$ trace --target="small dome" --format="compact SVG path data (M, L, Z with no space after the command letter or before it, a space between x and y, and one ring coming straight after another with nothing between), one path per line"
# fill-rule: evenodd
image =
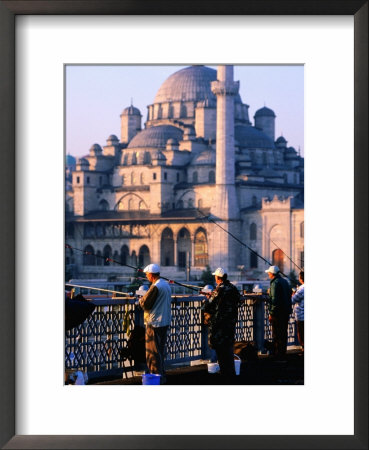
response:
M198 154L194 156L194 157L191 163L193 165L215 165L216 163L216 152L213 150L207 149L209 150L205 150Z
M112 135L109 136L107 140L108 141L110 141L115 142L113 141L118 141L118 140L117 136L112 134Z
M274 112L274 111L269 108L265 107L261 108L255 112L254 118L261 117L271 117L275 118L276 116Z
M95 144L92 145L90 149L90 153L101 153L102 151L102 149L100 145L95 143Z
M288 147L284 152L285 157L289 159L291 159L297 157L297 153L295 149L292 147Z
M72 166L76 164L76 158L73 156L69 154L67 154L66 157L66 165L68 166Z
M277 138L276 143L277 144L287 144L287 143L286 139L282 136L281 136Z
M165 148L168 140L172 138L178 141L182 140L183 133L181 129L170 125L158 125L160 126L151 127L143 130L133 137L128 146L128 148L148 147Z
M77 160L77 164L82 165L89 165L89 161L85 158L81 157L83 158L78 158Z
M275 148L273 141L266 134L259 130L251 126L235 126L235 138L238 142L241 148L252 148L271 149Z
M141 116L140 110L132 105L130 106L125 108L122 113L121 115L136 115Z

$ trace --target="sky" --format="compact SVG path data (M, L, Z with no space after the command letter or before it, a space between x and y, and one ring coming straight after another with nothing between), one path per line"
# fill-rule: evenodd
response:
M177 65L68 65L66 69L66 153L78 157L88 154L91 146L95 143L104 146L109 135L114 134L120 139L120 113L131 103L141 111L143 128L147 115L147 106L153 103L156 94L163 82L173 73L185 67ZM240 81L240 95L243 102L249 105L249 118L254 126L254 113L264 105L276 113L275 138L283 135L288 142L288 146L292 146L304 156L304 69L302 65L244 65L234 67L234 79Z

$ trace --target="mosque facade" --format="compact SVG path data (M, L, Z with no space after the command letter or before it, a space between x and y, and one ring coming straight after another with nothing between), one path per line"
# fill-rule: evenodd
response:
M143 267L150 262L160 263L163 275L176 279L198 279L206 268L225 267L232 278L264 278L267 263L255 254L261 255L266 261L279 265L286 275L304 265L304 160L283 136L275 137L275 112L265 106L256 111L253 124L249 117L249 106L241 101L238 82L234 81L233 66L227 65L213 69L203 66L191 66L173 73L161 86L147 112L147 119L143 127L141 111L132 105L125 108L120 116L120 138L110 134L104 146L93 144L87 155L76 160L68 154L66 168L66 242L71 248L66 249L66 269L71 278L98 278L130 276L133 270L124 264Z

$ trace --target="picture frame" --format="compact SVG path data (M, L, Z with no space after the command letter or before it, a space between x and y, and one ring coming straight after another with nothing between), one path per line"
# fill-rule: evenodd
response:
M170 449L183 448L230 448L286 449L291 448L351 449L368 448L368 304L364 293L368 270L366 250L368 246L368 130L368 0L322 0L315 2L304 0L270 0L222 2L195 2L177 3L161 0L148 4L144 1L73 1L0 1L0 53L2 63L0 69L0 90L1 94L0 129L3 145L3 162L0 166L0 193L3 210L1 221L1 249L6 258L1 258L2 312L0 319L1 337L0 341L1 355L0 364L1 374L0 393L2 401L0 405L0 444L5 448L164 448ZM15 39L15 16L21 14L129 14L154 14L259 15L353 15L355 39L355 132L355 188L355 238L355 273L354 277L355 327L354 373L355 389L355 432L353 436L193 436L184 435L178 436L19 436L15 435L15 375L15 294L16 290L15 267L15 230L16 226L15 207Z

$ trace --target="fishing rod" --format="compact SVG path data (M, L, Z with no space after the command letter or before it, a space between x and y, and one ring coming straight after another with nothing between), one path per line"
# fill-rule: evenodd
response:
M304 270L300 268L285 252L271 239L270 234L268 235L262 228L262 231L264 234L277 248L279 250L289 259L289 261L293 263L295 267L297 267L299 270L300 271Z
M238 242L242 245L247 248L258 257L268 264L270 266L272 265L268 260L263 257L250 247L242 241L239 239L233 234L224 228L214 220L210 218L210 215L205 215L201 210L197 208L197 212L198 211L209 221L215 224L216 225L232 237ZM290 279L287 275L280 271L281 274L292 282L294 283L294 281Z
M115 260L111 258L100 255L96 255L91 252L90 252L73 247L69 244L65 244L65 247L82 253L82 254L89 255L104 259L107 262L112 262L122 266L128 267L142 273L144 273L142 268L133 266L128 264L122 263L119 261ZM183 284L165 277L161 276L159 277L167 281L171 284L175 284L181 286L181 287L185 287L194 291L197 291L202 288L189 285Z
M123 293L119 291L112 290L100 288L92 286L85 286L67 283L65 283L65 286L76 287L88 289L91 289L106 292L117 294L121 294L119 295L124 296L126 297L120 297L122 298L131 297L131 295Z

